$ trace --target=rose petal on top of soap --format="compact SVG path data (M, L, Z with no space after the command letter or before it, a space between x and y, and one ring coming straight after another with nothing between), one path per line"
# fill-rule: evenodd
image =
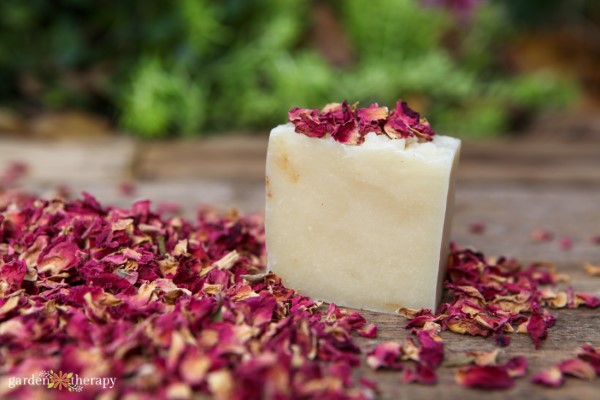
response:
M295 132L318 138L330 135L338 142L351 145L358 145L364 142L364 136L368 133L385 134L392 139L416 137L415 141L430 141L435 133L426 118L422 117L408 106L406 102L399 100L393 112L389 113L388 108L374 103L365 108L358 108L356 103L351 106L345 101L341 103L329 103L320 111L316 109L294 108L289 111L288 116L289 121L295 125Z
M406 102L398 99L395 110L389 115L388 121L384 126L384 131L391 137L396 137L407 138L415 135L427 141L430 141L435 133L431 128L429 123L425 118L421 118L419 113L411 109Z
M356 121L353 119L341 125L339 125L334 129L332 133L332 137L337 141L341 143L355 145L360 143L363 137L360 133Z
M290 122L292 122L295 126L295 132L302 133L310 137L314 137L318 138L323 137L327 133L326 128L319 120L318 110L313 110L301 108L293 108L288 114Z
M382 123L387 119L388 115L388 107L381 107L376 103L375 103L366 108L362 108L357 110L357 114L359 121L359 128L362 135L366 134L370 132L374 132L378 134L382 133Z

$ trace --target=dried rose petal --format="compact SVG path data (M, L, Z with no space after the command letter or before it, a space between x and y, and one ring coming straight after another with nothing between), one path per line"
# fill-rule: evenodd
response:
M384 132L391 138L404 138L416 136L429 141L435 133L430 127L426 119L420 117L419 113L413 110L403 100L398 100L394 111L389 116L388 120L384 126Z
M600 235L595 235L590 238L590 242L595 245L600 245Z
M540 291L543 302L551 308L557 309L566 307L568 304L568 296L566 292L555 292L550 289L544 289Z
M588 362L594 369L597 375L600 375L600 347L594 347L590 345L583 345L578 351L577 357L582 360Z
M420 343L420 347L418 355L420 364L428 368L433 369L437 368L442 363L444 355L444 347L441 338L437 335L437 331L433 334L424 330L417 332L417 337Z
M572 238L568 236L563 236L559 241L559 245L561 249L566 251L571 249L573 246L573 242Z
M556 367L551 368L534 375L531 379L532 382L537 384L544 385L550 387L559 387L563 385L564 381L564 377L560 369Z
M592 276L600 276L600 265L595 265L588 262L587 261L584 265L584 269L586 272L587 273Z
M589 345L585 345L578 349L577 358L568 359L561 362L549 369L541 372L532 377L532 382L552 387L560 387L564 382L564 376L566 375L575 377L579 379L590 380L594 379L600 372L600 350Z
M293 108L288 114L290 123L291 121L295 126L295 132L302 133L310 137L315 137L319 138L324 136L327 132L325 127L319 122L318 115L318 110L312 110L300 108Z
M497 358L500 351L499 349L495 349L490 351L470 351L465 354L469 363L473 362L477 365L481 366L488 365L497 365Z
M478 366L474 365L461 368L455 373L455 381L460 385L464 387L471 388L496 389L508 389L514 387L514 379L509 374L506 368L499 366Z
M469 224L469 232L475 234L482 234L484 233L486 229L486 225L484 222L480 221L476 221Z
M545 339L548 329L554 325L555 318L553 317L544 310L544 312L534 311L529 320L527 324L527 331L531 336L534 341L536 349L539 348L542 339Z
M432 310L430 309L412 309L406 308L402 307L404 308L400 308L395 312L397 313L404 316L409 319L413 319L420 316L425 315L432 315Z
M361 141L362 137L359 131L358 126L354 119L347 122L342 125L338 125L332 132L332 137L337 141L341 143L350 144L357 144Z
M376 325L374 324L369 324L357 330L357 333L361 336L367 338L373 338L377 336L377 332L378 330Z
M388 111L387 107L381 107L376 103L375 103L366 108L361 108L357 110L357 114L359 122L359 126L361 134L366 134L371 132L382 133L382 123L387 119L388 115Z
M386 368L393 369L402 369L402 365L399 360L400 355L403 347L397 342L384 342L377 345L367 356L367 365L374 369Z
M526 374L528 363L524 357L520 356L516 356L508 360L504 365L508 373L512 377L522 377Z
M501 347L506 347L510 345L511 341L511 337L509 336L507 336L502 333L501 333L495 336L495 338L496 344Z
M119 194L129 197L134 195L136 191L136 186L131 182L121 182L117 187Z
M578 292L574 294L574 303L575 307L580 307L578 306L583 305L590 308L596 308L600 306L600 299L596 296L590 294Z
M569 375L581 379L589 380L593 379L596 375L594 368L588 363L578 358L566 360L558 364L558 369L565 375Z
M27 174L29 168L27 164L23 162L17 161L12 161L8 166L0 177L0 186L10 186L15 184Z
M405 369L402 375L402 381L405 383L417 383L425 385L435 385L437 382L437 375L435 370L429 368L421 365L418 363L414 369L409 368Z
M534 230L531 233L531 237L534 241L539 242L546 242L550 241L554 238L554 234L548 230L539 228Z

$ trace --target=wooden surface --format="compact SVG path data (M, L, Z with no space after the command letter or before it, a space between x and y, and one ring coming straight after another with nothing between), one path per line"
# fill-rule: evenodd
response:
M461 245L473 245L489 255L509 255L526 261L543 260L556 262L561 272L571 274L574 289L600 295L600 278L587 277L581 268L585 261L600 263L600 247L591 243L588 237L600 234L600 140L572 143L562 140L547 141L543 136L536 140L507 140L484 143L465 143L458 178L452 240ZM150 198L156 203L168 201L182 204L185 215L192 216L198 202L240 207L243 211L261 211L264 204L264 156L266 149L266 135L249 137L238 136L191 141L138 143L124 139L111 143L95 144L91 142L57 144L20 142L0 143L0 168L10 160L23 160L33 162L33 172L25 181L26 187L48 194L59 183L67 183L75 194L81 190L89 191L105 202L126 205L136 198ZM590 382L569 379L563 388L555 390L532 385L529 381L531 374L571 356L578 346L587 342L600 347L600 310L579 309L554 312L558 319L540 350L535 351L529 336L513 335L513 343L503 350L502 358L523 354L530 362L529 372L512 390L495 392L461 389L453 380L453 368L443 366L439 371L440 383L432 387L402 384L398 372L372 372L365 366L355 372L378 381L384 399L498 399L511 398L546 399L600 399L600 379ZM401 316L363 312L369 321L379 324L380 332L377 340L357 339L365 349L383 340L402 340L408 333L402 328L406 322ZM494 348L493 339L476 338L445 332L443 336L447 354ZM549 229L559 236L573 237L574 245L570 251L561 250L557 240L542 244L531 242L530 233L535 228ZM134 179L136 191L132 197L119 192L117 183ZM473 222L485 222L486 232L477 236L469 232L468 225Z

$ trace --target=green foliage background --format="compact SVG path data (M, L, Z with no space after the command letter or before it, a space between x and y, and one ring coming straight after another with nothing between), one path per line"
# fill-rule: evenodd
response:
M356 61L351 67L339 68L331 65L317 53L309 41L311 26L311 0L203 0L98 2L91 0L3 0L0 4L0 101L42 108L82 107L109 114L124 128L142 136L195 135L203 132L233 129L264 129L284 121L288 109L293 106L319 107L326 103L345 99L367 103L375 101L392 106L397 98L419 98L436 129L466 135L493 135L510 128L511 110L535 111L541 108L565 104L575 95L575 87L548 74L513 76L502 71L498 55L514 32L502 2L488 1L478 8L467 28L439 8L425 7L417 0L330 0L354 46ZM450 31L460 39L454 53L441 44ZM23 82L32 78L41 89L23 92ZM85 84L73 84L74 77L86 77ZM99 66L103 74L88 73Z

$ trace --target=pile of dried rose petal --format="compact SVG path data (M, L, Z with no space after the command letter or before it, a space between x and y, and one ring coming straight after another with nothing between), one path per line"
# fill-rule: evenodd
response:
M7 395L7 376L26 376L50 369L86 376L118 378L111 396L133 398L187 398L200 391L221 399L283 398L364 399L374 397L375 385L366 378L357 383L352 377L352 369L360 365L360 349L352 338L353 332L371 339L378 329L356 312L331 305L324 311L319 304L283 286L277 276L264 273L265 255L262 218L202 210L194 224L177 217L166 219L151 211L149 201L136 202L131 209L104 207L86 193L81 200L41 200L14 190L0 192L0 396ZM444 346L439 333L443 330L472 335L493 336L501 347L511 342L506 333L529 333L537 347L556 319L545 308L599 307L600 299L590 295L548 288L563 279L549 264L535 264L525 269L509 259L488 259L475 251L452 248L446 286L453 298L434 315L430 310L398 310L410 319L407 327L414 333L402 343L386 342L375 346L365 357L370 367L402 370L402 381L432 384L437 381L436 370L444 360ZM496 351L466 353L455 376L458 383L466 387L507 388L514 384L514 378L524 376L528 362L519 356L498 364ZM579 355L533 377L532 381L558 387L566 375L590 378L600 370L600 350L584 345ZM18 386L9 394L26 398L53 394L46 390L32 393L37 387ZM101 388L86 387L84 392L70 395L88 398L101 393Z
M93 377L118 377L113 394L131 398L185 398L200 390L221 399L286 398L368 398L373 390L355 384L350 376L351 369L360 363L358 346L351 339L351 332L366 325L364 318L354 311L341 310L332 305L325 313L317 310L319 304L283 286L277 276L264 274L264 248L262 219L253 216L221 215L208 211L200 212L195 224L177 218L163 219L151 211L149 201L136 202L131 209L104 207L86 193L81 201L41 200L14 192L0 193L0 377L29 376L42 370L60 370ZM36 387L20 386L10 394L27 398ZM94 387L86 387L82 396L88 398L94 396ZM6 395L7 382L0 383L0 395ZM53 394L42 388L42 394Z
M329 135L336 141L347 144L360 144L364 142L365 135L372 132L378 135L385 135L392 139L401 139L414 138L419 141L431 141L435 131L431 129L429 122L418 113L410 108L405 101L398 100L394 111L388 113L388 108L375 103L365 108L357 108L358 103L351 106L345 101L341 103L332 103L327 105L320 111L316 109L293 108L288 114L289 121L295 126L295 131L311 137L321 138Z
M442 304L437 315L427 309L415 310L402 308L397 311L410 320L406 326L416 337L416 342L411 336L402 343L386 342L379 345L367 356L367 363L374 369L384 368L403 370L403 381L433 384L437 381L435 370L440 366L444 358L443 343L439 333L442 329L462 334L487 337L493 335L498 346L506 346L511 342L506 333L529 333L537 349L556 319L546 308L576 308L583 305L592 308L600 307L600 299L593 295L575 292L570 288L565 291L557 291L549 288L567 277L556 273L554 265L546 263L535 263L525 269L515 261L504 258L486 259L483 254L467 249L462 249L452 246L445 286L453 297L451 301ZM522 356L514 357L502 364L497 363L498 350L487 353L483 352L467 355L461 363L472 364L456 371L455 380L463 386L493 389L505 389L514 386L514 378L525 376L527 361ZM566 361L548 371L535 375L531 381L551 386L561 386L564 374L589 379L600 373L600 349L585 345L580 350L579 358ZM413 370L401 361L416 361L416 366Z

